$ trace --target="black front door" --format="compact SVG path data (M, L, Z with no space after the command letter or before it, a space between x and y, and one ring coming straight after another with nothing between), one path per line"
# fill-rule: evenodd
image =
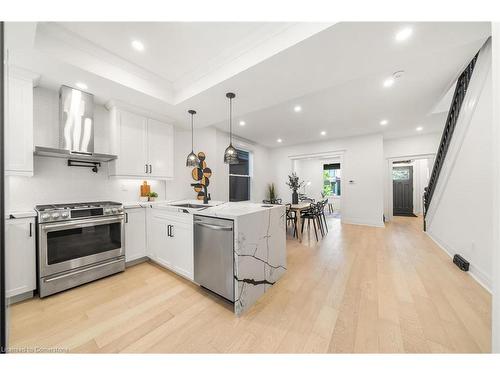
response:
M402 166L400 167L393 167L393 215L406 216L413 216L413 170L412 166Z

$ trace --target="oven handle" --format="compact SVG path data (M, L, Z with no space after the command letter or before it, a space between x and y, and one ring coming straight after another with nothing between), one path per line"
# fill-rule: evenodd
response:
M112 223L123 223L124 219L123 214L118 217L109 218L93 219L89 219L74 221L69 221L64 223L50 224L41 224L41 228L44 230L48 230L64 228L68 229L73 228L80 228L89 227L101 224Z
M83 272L86 271L106 266L120 262L123 262L123 259L116 259L116 260L108 262L100 263L92 266L75 270L75 271L52 277L44 279L45 282L49 282L75 275Z

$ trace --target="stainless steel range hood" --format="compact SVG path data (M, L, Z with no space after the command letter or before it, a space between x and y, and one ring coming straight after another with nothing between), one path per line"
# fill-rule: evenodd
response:
M93 95L67 86L62 86L59 95L59 148L55 148L39 146L35 146L35 155L42 156L58 157L70 159L101 162L106 162L116 159L117 155L99 154L94 152L94 100Z

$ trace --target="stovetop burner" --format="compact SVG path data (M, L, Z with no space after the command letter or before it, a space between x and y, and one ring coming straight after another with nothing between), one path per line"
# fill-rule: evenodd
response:
M108 206L121 206L121 203L110 201L101 201L97 202L92 202L70 203L58 204L42 205L38 205L34 207L39 212L48 210L65 209L73 209L92 208L96 208Z
M123 208L121 203L110 201L102 201L100 202L91 202L71 203L47 205L37 205L35 208L38 213L38 222L43 223L57 221L80 219L95 217L115 215L123 215Z

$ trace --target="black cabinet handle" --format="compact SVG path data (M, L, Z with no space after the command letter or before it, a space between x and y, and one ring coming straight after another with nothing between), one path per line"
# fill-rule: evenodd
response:
M174 232L173 231L174 227L175 226L171 225L170 233L170 237L174 238L172 237L174 237Z
M32 237L33 235L32 228L32 224L30 221L29 226L29 237Z
M145 173L148 173L148 166L149 165L145 164Z
M149 164L149 173L152 174L152 166L153 165Z
M128 223L128 214L126 211L125 216L125 223Z
M170 233L171 229L171 225L167 225L167 236L170 237L171 235L171 231Z

